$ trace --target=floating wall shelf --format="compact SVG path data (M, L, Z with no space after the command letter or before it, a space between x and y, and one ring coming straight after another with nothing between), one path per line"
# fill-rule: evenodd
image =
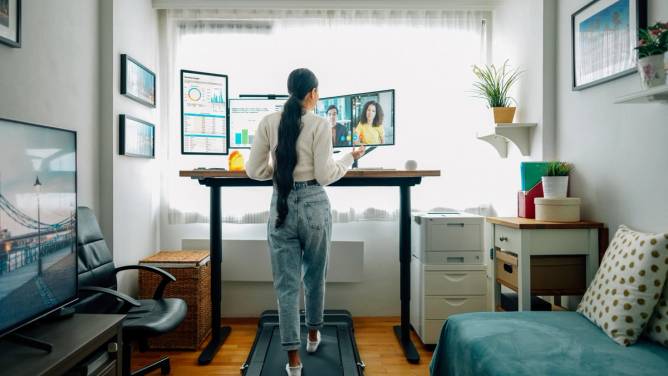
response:
M661 86L655 87L637 92L624 96L620 97L615 100L615 103L619 104L624 103L650 103L660 101L668 102L668 85L663 85Z
M478 139L486 141L494 147L498 152L501 158L506 158L508 153L508 143L511 142L516 145L523 156L528 156L530 153L530 137L532 130L538 125L535 123L508 123L506 124L497 124L492 132L477 136Z

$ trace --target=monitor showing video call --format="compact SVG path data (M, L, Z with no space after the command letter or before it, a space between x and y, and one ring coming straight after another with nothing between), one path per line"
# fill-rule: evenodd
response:
M377 146L382 145L394 145L395 141L394 128L394 90L385 90L381 91L346 95L334 97L321 98L316 108L316 114L326 119L332 127L332 139L334 147L347 147L360 144Z

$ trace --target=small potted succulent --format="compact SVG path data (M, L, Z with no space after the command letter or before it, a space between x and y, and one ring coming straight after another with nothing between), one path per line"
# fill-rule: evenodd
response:
M509 96L510 89L518 81L522 72L519 68L510 71L507 59L499 69L494 64L481 66L473 65L473 72L477 80L473 84L474 88L473 92L475 97L484 99L493 112L494 120L495 124L512 123L516 108L510 105L516 101Z
M636 48L638 51L638 69L641 79L641 85L644 90L655 86L664 85L666 82L666 73L664 65L664 56L668 48L668 23L663 23L659 22L647 29L640 29L639 33L640 39Z
M567 196L569 175L573 168L573 165L569 163L553 161L549 163L546 169L545 176L542 176L543 193L545 198L566 198Z

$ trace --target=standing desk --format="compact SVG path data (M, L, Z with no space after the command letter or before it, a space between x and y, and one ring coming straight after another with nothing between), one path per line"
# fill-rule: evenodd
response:
M361 187L390 186L400 187L400 233L399 244L401 317L401 325L393 327L408 362L419 363L419 355L410 338L410 264L411 260L410 217L410 187L420 184L422 177L440 176L440 170L367 170L355 169L347 172L345 176L329 186ZM211 261L212 339L199 356L198 364L209 364L230 332L230 327L221 327L221 291L222 285L221 266L222 258L221 187L271 186L273 181L259 181L250 179L244 171L228 171L219 169L180 170L180 176L198 180L200 184L210 188L210 245Z

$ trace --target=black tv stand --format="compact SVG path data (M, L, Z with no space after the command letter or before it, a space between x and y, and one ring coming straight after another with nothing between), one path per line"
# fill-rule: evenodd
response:
M45 351L50 353L53 349L53 345L51 343L39 340L35 338L17 333L11 333L5 337L5 339L15 344L21 345L34 348Z
M9 334L0 338L0 374L16 376L55 376L60 375L121 376L122 352L122 323L125 315L109 315L75 314L70 319L51 322L41 320L21 329L21 335ZM46 344L51 347L50 351L45 349L41 344ZM17 346L16 343L24 344L31 343L27 346Z
M365 149L365 153L359 158L361 158L376 149L376 146L370 146ZM358 161L359 159L355 160L354 161L352 166L353 170L354 168L358 168Z

